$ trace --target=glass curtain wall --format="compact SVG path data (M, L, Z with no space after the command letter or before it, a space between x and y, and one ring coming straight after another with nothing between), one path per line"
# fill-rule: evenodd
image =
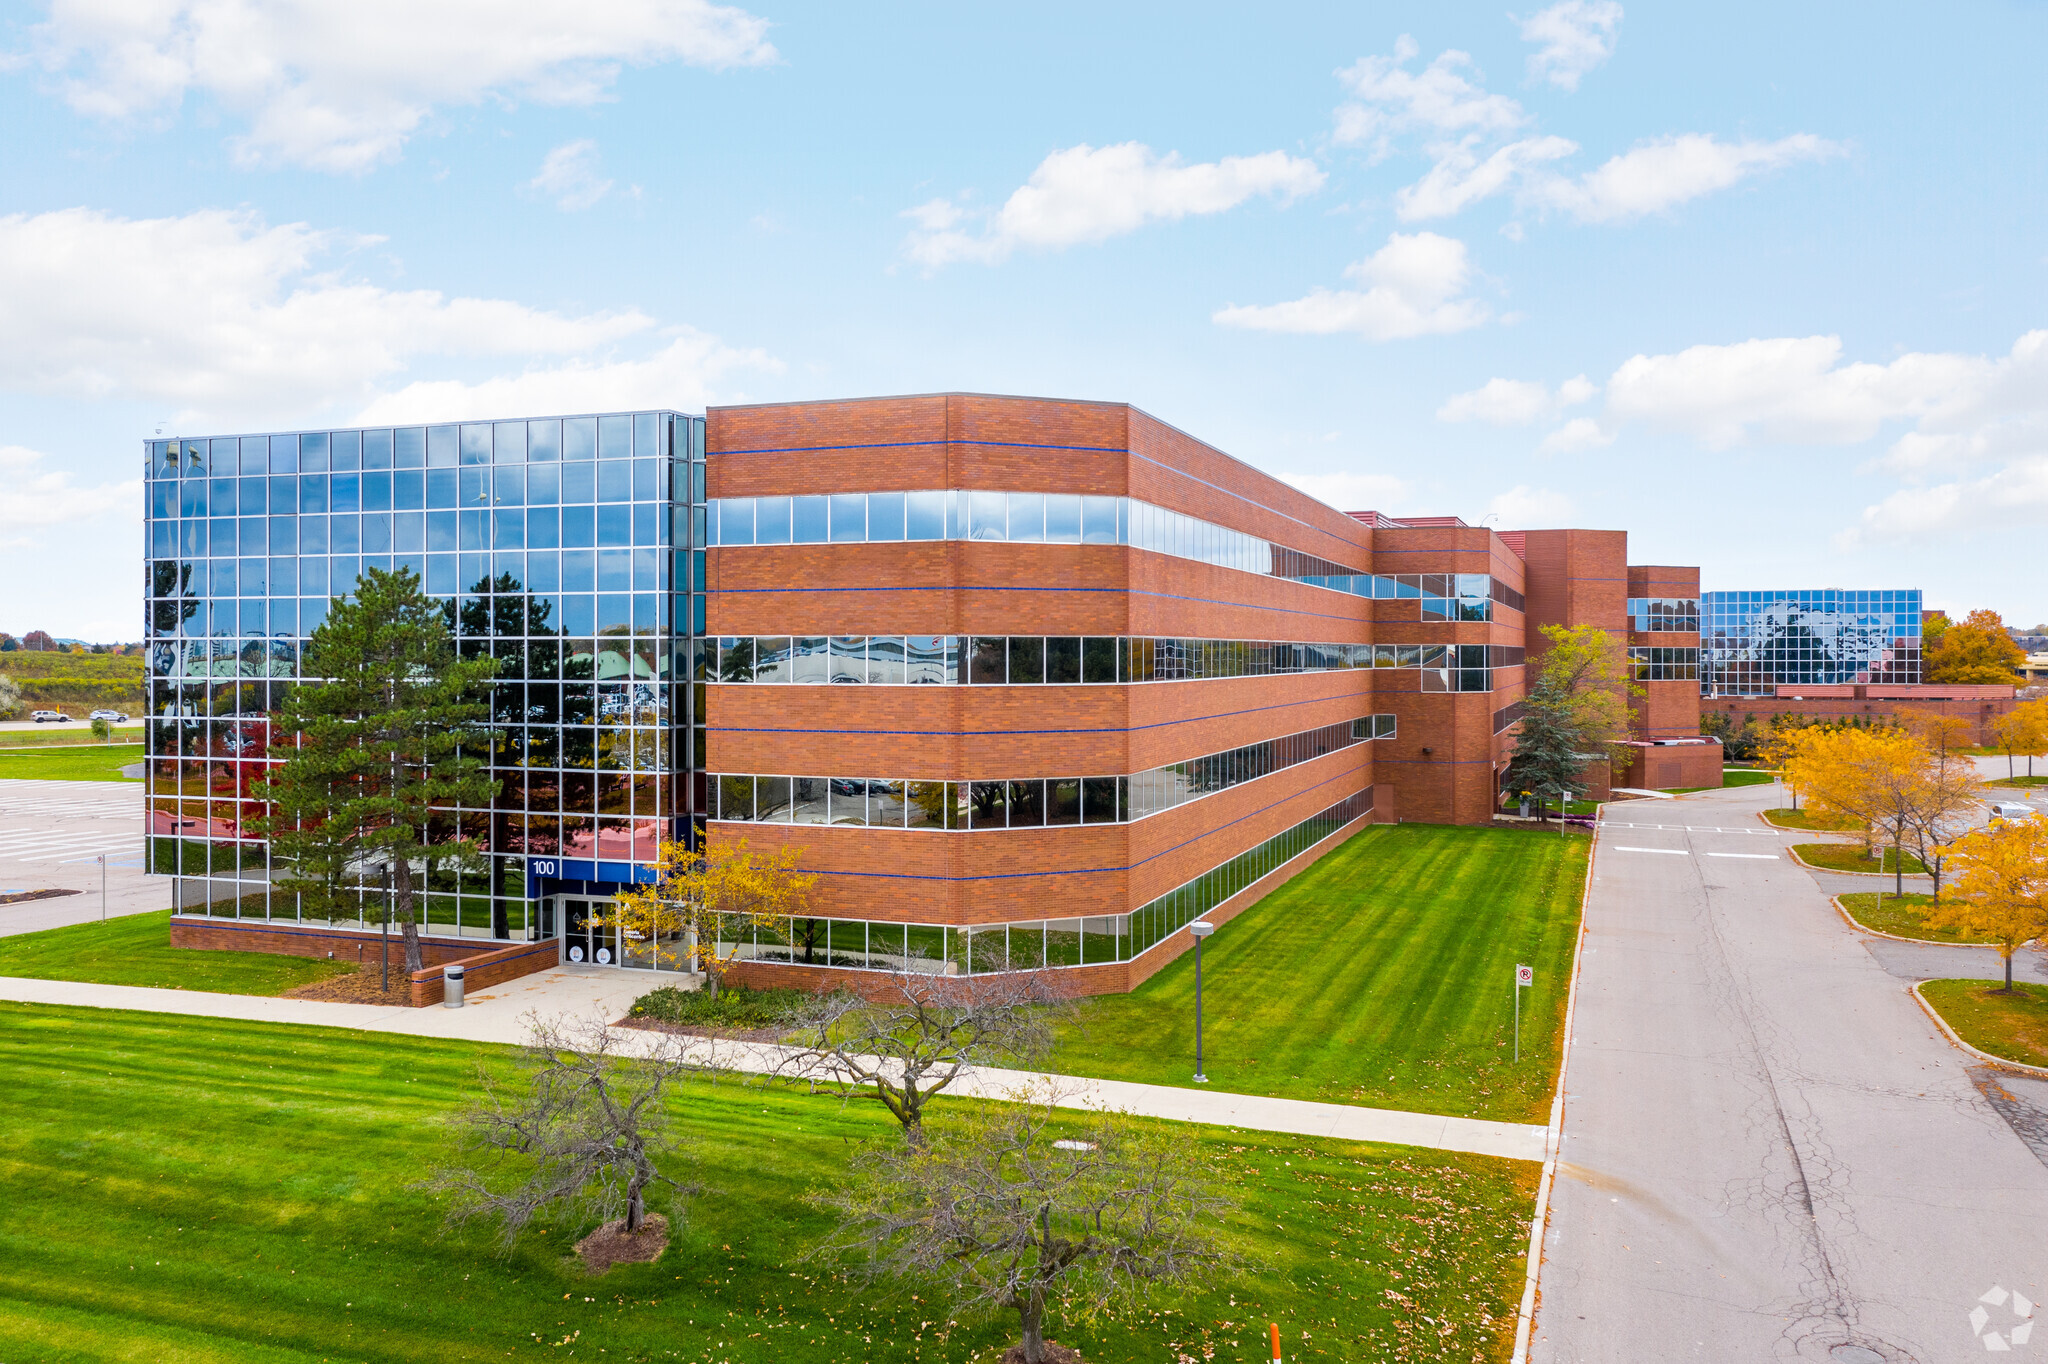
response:
M703 420L663 411L530 420L160 441L147 444L148 850L150 870L176 876L180 910L258 918L298 918L295 900L272 890L268 851L245 830L262 805L256 786L268 761L272 716L289 688L303 684L304 643L365 569L410 567L442 602L462 653L502 660L491 696L491 764L500 792L488 808L453 810L450 819L491 850L486 868L424 873L428 931L500 938L531 936L539 921L525 895L527 855L643 862L696 809L689 758L701 748L702 705L684 679L703 620ZM369 888L356 922L372 926L382 918L382 893Z
M1814 590L1715 592L1702 595L1701 680L1705 695L1770 695L1779 685L1846 684L1914 685L1922 682L1922 593L1918 590Z

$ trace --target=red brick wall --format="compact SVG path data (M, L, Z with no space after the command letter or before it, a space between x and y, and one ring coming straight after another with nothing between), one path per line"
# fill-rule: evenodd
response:
M1957 699L1857 698L1853 696L1798 699L1787 697L1702 697L1701 708L1731 716L1738 725L1751 716L1766 726L1776 715L1793 715L1817 720L1903 723L1903 716L1916 712L1958 717L1970 722L1970 744L1981 745L1989 743L1989 725L2017 705L2014 697Z
M1723 751L1719 744L1706 744L1667 746L1645 745L1633 750L1634 759L1619 784L1640 789L1659 790L1678 788L1717 787L1721 785L1723 770Z
M1186 932L1176 932L1132 961L1059 970L1053 973L1058 987L1075 997L1129 991L1192 948L1192 940ZM876 973L750 961L733 963L725 978L755 988L851 989L874 998L888 989ZM1359 818L1267 875L1204 916L1210 923L1225 924L1307 867L1340 846L1369 822L1388 822L1377 804L1372 814Z

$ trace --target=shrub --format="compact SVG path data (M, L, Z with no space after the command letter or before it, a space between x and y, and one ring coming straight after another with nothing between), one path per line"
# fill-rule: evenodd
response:
M627 1016L674 1024L734 1028L757 1028L774 1026L794 1019L813 998L808 992L796 989L753 989L731 983L714 996L708 991L687 991L675 986L663 986L636 999Z

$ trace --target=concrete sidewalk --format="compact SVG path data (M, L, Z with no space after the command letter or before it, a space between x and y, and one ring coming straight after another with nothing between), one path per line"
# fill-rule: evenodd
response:
M0 1000L338 1028L481 1043L519 1044L527 1035L526 1015L620 1018L650 983L643 974L615 969L564 966L472 994L466 1007L417 1009L5 977L0 977ZM1114 1109L1162 1119L1344 1140L1383 1142L1530 1161L1545 1159L1547 1130L1542 1126L1254 1096L1228 1092L989 1069L968 1074L946 1092L969 1097L1005 1098L1050 1081L1065 1107ZM760 1074L775 1068L783 1048L725 1042L715 1049L720 1065ZM633 1033L651 1042L656 1034Z

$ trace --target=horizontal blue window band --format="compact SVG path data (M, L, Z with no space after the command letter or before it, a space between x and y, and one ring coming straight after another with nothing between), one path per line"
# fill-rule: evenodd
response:
M1275 614L1362 623L1353 615L1312 611L1115 587L1066 587L1058 588L1003 586L956 585L923 587L826 588L774 588L715 590L708 595L715 598L725 592L735 595L758 594L902 593L975 591L1028 593L1069 592L1106 593L1261 611ZM1448 624L1473 622L1439 622Z
M1235 819L1206 830L1188 839L1129 864L1081 867L1021 873L1001 873L967 876L949 876L903 873L820 870L814 874L824 877L838 877L850 879L879 879L932 882L963 883L1085 875L1133 871L1155 860L1217 835L1310 793L1322 790L1332 785L1355 779L1367 769L1365 763L1359 765L1245 814ZM1113 825L1089 826L1047 826L1080 828L1099 827L1132 828L1130 823ZM712 821L720 824L753 825L748 821ZM915 834L928 831L912 830L884 830L884 832L899 832ZM981 831L992 834L1024 831L1000 830ZM772 826L774 827L828 827L830 826ZM977 832L969 830L948 832ZM1115 911L1125 914L1132 911ZM1159 813L1171 814L1170 810ZM1364 786L1355 789L1362 791Z
M953 735L981 737L1115 733L1134 733L1225 718L1232 718L1350 699L1352 693L1332 696L1308 698L1298 701L1141 725L1076 729L1000 730L969 730L953 728L942 730L819 729L802 727L741 727L709 726L707 732L740 734L767 733L870 735L897 737L927 737ZM757 775L795 775L776 773L762 773ZM830 684L800 684L807 686L826 686ZM1372 670L1358 669L1349 671L1367 672ZM904 778L908 780L927 780L922 778ZM749 775L735 772L728 775ZM794 686L799 684L769 684Z
M1336 534L1328 528L1317 526L1251 498L1242 493L1208 481L1177 467L1137 452L1129 452L1132 458L1253 507L1279 517L1316 534L1327 535L1352 549L1367 551L1366 542L1352 540ZM1235 458L1216 452L1223 458ZM1363 523L1352 521L1353 525L1363 526Z

